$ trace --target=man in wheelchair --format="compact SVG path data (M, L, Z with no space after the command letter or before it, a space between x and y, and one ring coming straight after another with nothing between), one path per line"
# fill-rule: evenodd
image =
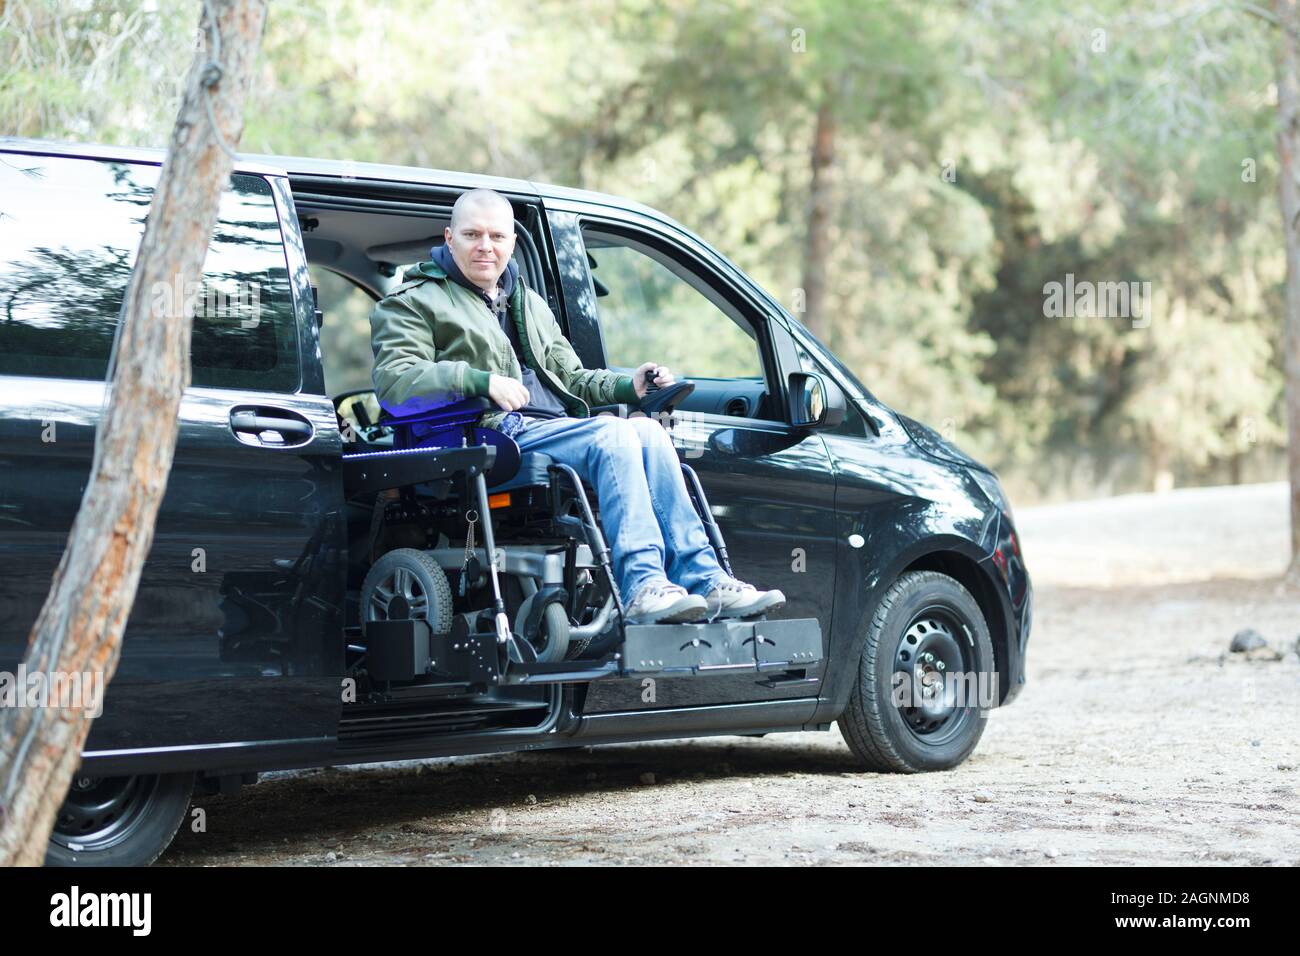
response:
M630 375L584 368L542 296L526 287L512 258L515 242L514 217L510 202L494 191L476 188L462 195L454 206L444 245L433 248L431 259L406 270L402 283L372 309L371 318L375 394L389 415L406 416L464 398L484 397L496 406L479 423L513 438L521 452L542 452L595 487L626 624L678 623L753 616L782 607L785 599L779 590L761 591L727 573L693 504L677 455L664 428L650 416L591 415L593 406L642 403L648 393L675 385L671 371L648 361Z

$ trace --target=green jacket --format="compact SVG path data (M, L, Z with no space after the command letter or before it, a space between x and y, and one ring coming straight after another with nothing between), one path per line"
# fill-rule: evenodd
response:
M374 361L373 380L378 401L393 415L406 415L467 397L487 397L491 373L522 381L521 370L510 342L496 316L480 296L451 280L439 265L429 260L406 269L402 283L375 305L370 314ZM519 278L509 300L509 316L516 324L525 361L543 383L551 389L572 417L589 417L591 406L638 402L632 376L605 370L586 370L563 334L545 300ZM481 426L495 429L507 413L497 408L482 415Z

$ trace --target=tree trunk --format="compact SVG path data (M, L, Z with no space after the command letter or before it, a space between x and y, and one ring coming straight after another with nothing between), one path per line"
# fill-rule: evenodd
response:
M827 332L824 313L827 278L827 259L831 245L829 231L831 227L831 197L830 168L834 160L836 126L832 104L831 86L829 81L823 88L821 101L817 112L811 161L811 174L803 273L804 313L801 320L815 334L824 340Z
M1287 579L1300 586L1300 230L1300 191L1297 186L1296 158L1300 145L1300 18L1297 14L1296 0L1275 0L1275 10L1279 25L1277 51L1279 188L1286 258L1284 360L1285 398L1288 435L1288 472L1290 489L1291 557Z
M1156 494L1165 494L1173 490L1175 481L1171 465L1169 446L1158 438L1153 436L1148 447L1151 472L1151 491Z
M116 668L123 631L151 543L176 444L179 404L190 377L189 348L195 297L154 295L155 290L196 287L215 225L220 194L228 185L233 162L220 140L233 149L242 131L242 113L265 20L265 0L206 0L216 25L201 15L200 29L206 41L193 62L122 309L122 320L110 373L109 401L98 427L90 479L47 597L29 638L25 661L27 673L99 674L106 685ZM91 724L84 701L60 708L53 698L43 707L0 707L0 864L41 864L59 805L67 792ZM214 131L206 98L220 132Z

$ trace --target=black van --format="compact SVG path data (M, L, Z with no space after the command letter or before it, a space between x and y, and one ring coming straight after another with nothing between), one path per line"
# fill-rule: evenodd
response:
M769 294L698 237L654 210L607 195L469 174L286 157L244 156L236 165L208 254L175 459L117 669L49 845L49 863L150 863L168 846L196 790L226 790L272 769L709 735L827 730L835 720L865 770L912 772L955 767L977 746L988 709L1012 701L1023 683L1032 594L1008 503L995 475L928 428L885 406ZM818 646L800 662L717 666L635 673L627 666L526 668L526 681L366 680L367 576L384 555L402 547L434 554L433 539L388 527L397 510L436 511L410 494L349 484L345 463L381 453L391 439L370 393L366 310L439 240L457 195L485 185L507 196L515 210L520 273L547 301L587 367L629 368L651 355L696 384L669 423L673 442L698 478L738 576L783 589L789 601L775 622L815 622ZM87 482L115 324L164 153L0 138L0 673L16 671ZM938 687L958 671L978 686L978 698L958 700ZM801 419L790 393L814 381L821 409ZM570 603L570 625L593 631L599 622ZM599 590L591 576L566 584Z

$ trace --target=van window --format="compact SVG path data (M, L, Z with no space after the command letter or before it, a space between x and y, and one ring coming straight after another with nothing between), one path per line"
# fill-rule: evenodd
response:
M323 314L320 336L326 394L336 397L340 394L373 387L371 375L373 364L369 315L376 301L359 286L341 275L319 266L309 266L312 284L317 288L317 303Z
M100 380L105 377L115 329L159 171L157 166L0 152L0 374ZM219 218L198 289L159 288L148 291L155 298L196 295L191 355L193 385L274 391L295 391L300 381L296 322L279 224L269 184L260 177L236 174L220 201Z
M681 270L671 270L664 260L630 240L589 230L583 232L595 287L608 365L616 367L635 367L645 360L656 360L670 367L678 378L750 379L763 382L763 366L753 331L722 310Z

